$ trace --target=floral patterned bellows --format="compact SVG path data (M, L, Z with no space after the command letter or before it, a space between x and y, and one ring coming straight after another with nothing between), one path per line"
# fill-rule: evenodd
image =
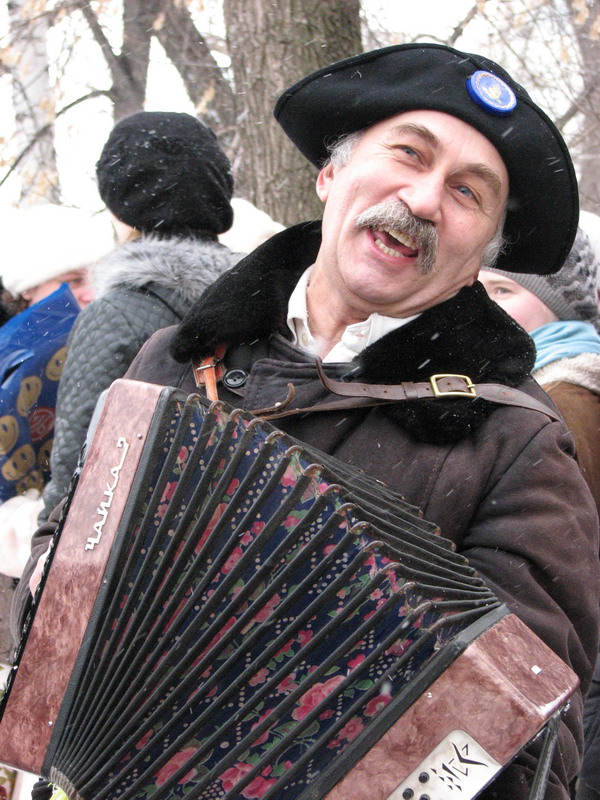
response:
M431 682L445 668L447 643L487 614L498 614L499 602L432 523L425 522L400 498L352 467L304 446L251 415L166 388L154 414L81 648L46 756L49 778L72 798L282 798L294 800L317 788L321 797L401 715L423 688L423 672ZM115 448L114 464L126 464ZM100 516L94 530L102 533Z

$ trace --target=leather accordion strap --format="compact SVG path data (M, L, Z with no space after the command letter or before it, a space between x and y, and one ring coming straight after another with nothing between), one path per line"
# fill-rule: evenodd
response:
M427 382L406 382L390 385L343 382L328 378L323 369L321 363L317 360L316 365L320 380L331 393L341 396L344 400L303 408L285 409L286 401L270 409L263 409L253 412L258 416L264 416L273 419L291 415L316 411L338 410L391 403L406 400L457 398L472 399L480 398L499 404L520 407L541 412L557 422L562 419L558 413L548 405L517 389L494 383L474 384L468 376L456 374L433 374Z
M428 381L418 382L407 381L396 384L376 384L337 381L327 376L320 361L315 360L316 368L321 382L331 393L343 398L337 401L299 408L287 408L294 395L294 387L290 384L287 398L272 407L254 410L253 414L264 418L275 419L293 415L318 411L331 411L380 405L408 400L457 398L468 399L482 399L499 404L519 407L540 412L556 421L562 421L560 415L548 405L519 390L502 384L490 383L474 384L467 375L448 373L431 375ZM194 378L198 387L205 385L207 397L213 401L218 400L217 383L224 373L223 360L227 347L222 344L217 347L215 355L193 363Z

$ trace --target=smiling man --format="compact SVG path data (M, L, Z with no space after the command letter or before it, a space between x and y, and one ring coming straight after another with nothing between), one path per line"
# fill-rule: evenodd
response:
M481 266L483 253L498 229L505 210L508 193L508 175L501 157L489 140L466 123L445 113L434 111L410 111L374 125L354 140L354 147L345 164L336 154L319 173L316 192L325 204L322 245L313 268L307 293L311 332L320 338L317 354L327 358L331 348L341 338L346 327L377 313L396 319L406 319L455 295L463 286L472 285Z
M316 189L324 204L323 221L297 225L273 237L210 287L180 326L159 332L142 348L127 377L195 390L192 363L226 352L218 365L219 397L251 411L281 405L277 426L309 444L356 465L401 494L437 524L503 601L577 672L586 691L598 649L599 573L598 568L598 521L593 501L574 461L572 439L546 397L529 375L535 353L529 336L488 298L476 277L482 265L509 266L514 271L552 273L561 267L574 239L578 216L577 186L568 150L554 125L502 68L487 59L433 44L407 44L359 55L307 76L281 95L274 112L283 129L318 170ZM565 800L580 763L582 696L578 692L564 718L546 794L547 800ZM539 751L534 745L484 791L483 797L520 800L528 794Z
M534 404L550 402L528 375L535 357L531 340L487 295L475 278L482 266L510 264L512 271L551 273L559 269L573 244L578 218L577 185L567 147L553 124L501 67L484 58L433 44L410 44L362 54L309 75L283 93L275 108L276 119L307 158L319 169L315 188L324 205L323 221L298 225L277 235L212 285L178 329L163 331L147 344L132 367L129 377L193 388L190 361L212 356L218 344L226 346L219 397L253 411L283 403L287 412L275 424L301 439L358 466L388 484L435 521L510 608L576 671L586 691L597 652L599 592L597 516L573 455L573 441L561 421ZM547 800L565 800L580 763L582 697L578 694L564 719L546 796ZM526 798L538 752L533 747L485 790L485 798ZM516 405L503 404L506 388L518 389ZM457 374L451 386L430 377L441 373ZM315 355L323 361L326 377L318 377ZM286 401L290 382L295 388L294 399ZM458 395L445 395L439 388L458 390Z

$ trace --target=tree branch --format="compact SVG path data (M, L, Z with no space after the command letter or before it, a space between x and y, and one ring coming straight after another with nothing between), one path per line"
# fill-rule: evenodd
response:
M188 8L184 4L170 1L165 6L163 23L155 28L154 33L171 61L179 73L189 96L198 112L204 114L217 134L221 135L235 126L235 98L231 87L214 58L206 40L197 28Z
M122 72L122 66L119 58L112 48L101 26L95 13L92 9L88 0L77 0L73 5L81 11L91 31L94 38L102 52L114 82L117 81Z
M481 9L477 3L469 10L469 11L453 30L447 41L447 45L453 46L464 33L466 27L475 17ZM484 4L488 0L484 0Z
M55 120L73 108L81 103L99 96L109 96L109 92L105 90L95 90L69 103L56 112L54 119L40 127L33 135L26 147L18 154L5 175L0 180L0 188L4 184L16 169L21 161L23 160L41 138L47 134L49 130L53 127Z

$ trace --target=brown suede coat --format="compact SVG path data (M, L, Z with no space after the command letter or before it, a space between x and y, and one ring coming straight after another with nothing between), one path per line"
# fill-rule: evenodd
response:
M408 402L385 406L292 416L275 422L278 427L307 443L363 468L420 508L426 518L436 522L503 601L576 671L586 689L598 653L600 582L598 559L598 521L595 505L573 457L573 440L562 423L536 411L459 398ZM334 399L320 383L313 360L287 341L285 327L286 301L304 267L312 261L320 237L315 226L300 226L278 235L211 286L180 327L159 331L144 346L125 377L195 390L189 356L213 353L216 342L227 342L225 382L231 383L233 369L243 370L246 382L233 391L220 384L219 395L230 404L252 410L270 406L286 397L288 382L297 387L293 406L303 407ZM434 372L468 373L477 382L497 381L516 386L549 404L550 400L528 375L534 358L530 338L475 285L373 344L351 365L327 365L328 375L382 384L425 379ZM567 800L567 787L578 771L582 740L582 696L578 693L565 716L546 800ZM526 799L536 751L533 747L486 789L483 798Z
M588 388L565 381L554 381L542 386L561 413L570 432L576 444L578 463L596 503L597 509L600 515L600 396Z

